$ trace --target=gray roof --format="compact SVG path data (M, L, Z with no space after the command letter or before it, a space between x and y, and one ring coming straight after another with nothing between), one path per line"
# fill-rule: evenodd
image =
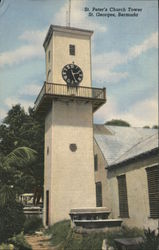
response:
M112 126L99 125L99 129L97 124L96 126L95 124L94 131L94 137L108 164L108 165L112 165L117 164L131 158L133 158L146 152L148 152L158 147L158 130L156 129L140 128L126 127Z

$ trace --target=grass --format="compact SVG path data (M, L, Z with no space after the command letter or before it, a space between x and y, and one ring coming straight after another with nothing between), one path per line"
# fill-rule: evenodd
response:
M55 224L45 231L45 233L51 235L51 242L53 246L55 246L59 245L59 250L101 250L102 248L103 239L107 239L109 245L115 247L114 239L116 238L129 237L134 237L143 236L143 231L137 228L133 228L123 227L120 230L116 231L109 231L105 233L98 233L80 234L73 231L70 226L70 221L65 221L59 222Z
M32 234L37 230L41 228L42 228L42 219L40 217L36 216L31 216L30 218L26 218L25 222L24 223L24 233L27 234Z
M47 234L51 235L51 242L53 246L55 246L61 243L62 242L64 242L69 234L69 233L71 230L70 226L70 222L69 220L66 220L59 222L48 228L45 232Z

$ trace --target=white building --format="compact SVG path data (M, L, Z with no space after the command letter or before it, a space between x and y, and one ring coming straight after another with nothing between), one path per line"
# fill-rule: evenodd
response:
M148 129L139 129L128 127L115 127L100 125L93 126L93 113L102 105L106 102L106 89L92 88L91 55L91 41L92 31L68 27L55 26L51 25L45 39L44 44L46 56L46 81L43 86L40 93L35 102L35 111L45 117L45 148L44 201L44 225L49 225L61 220L68 219L70 210L76 208L86 208L100 206L106 206L111 212L111 217L116 218L121 217L127 225L133 226L157 228L157 219L159 219L159 175L158 134L156 130Z

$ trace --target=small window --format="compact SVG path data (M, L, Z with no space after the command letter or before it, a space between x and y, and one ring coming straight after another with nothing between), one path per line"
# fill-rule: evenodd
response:
M102 183L101 182L97 182L96 185L96 207L102 207Z
M48 62L50 62L51 54L50 49L48 52Z
M69 54L71 55L75 55L75 45L69 45Z
M49 155L49 147L47 147L47 155Z
M96 153L94 156L94 170L97 171L98 171L98 155Z
M154 219L158 219L159 217L159 165L151 167L150 167L146 169L147 174L148 186L149 201L150 211L150 217Z
M49 80L49 75L50 77L51 70L49 68L47 75L47 80Z
M123 218L127 218L129 217L128 206L127 191L126 180L126 176L124 175L122 175L117 177L118 182L118 186L119 202L119 207L120 217Z

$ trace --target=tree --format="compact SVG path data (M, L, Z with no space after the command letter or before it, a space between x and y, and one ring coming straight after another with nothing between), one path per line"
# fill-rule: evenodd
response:
M17 185L22 193L29 192L37 194L37 189L41 196L42 195L43 185L43 175L44 164L43 166L44 158L44 120L40 117L36 117L33 109L30 107L27 114L22 107L18 104L10 109L7 115L0 126L0 156L2 157L8 154L16 148L19 147L27 147L31 148L37 152L38 156L34 163L28 163L28 167L23 169L23 175L21 171L21 178L17 178Z
M1 237L0 238L0 242L4 242L10 237L18 233L22 230L25 218L22 205L16 200L16 196L18 192L18 180L21 176L23 172L23 168L27 167L28 163L35 161L37 154L34 150L26 147L21 147L14 150L9 154L0 158L0 233Z
M25 172L25 168L27 168L29 164L34 162L36 159L37 155L36 151L26 147L19 147L6 156L0 158L0 204L2 205L2 204L6 202L4 201L10 199L12 195L13 196L12 192L14 191L15 195L21 193L21 189L19 186L19 182L23 176ZM11 188L10 192L9 192L8 188L6 193L5 191L5 186Z
M105 123L105 125L121 126L130 127L131 125L127 122L123 120L119 119L112 119L112 120Z

